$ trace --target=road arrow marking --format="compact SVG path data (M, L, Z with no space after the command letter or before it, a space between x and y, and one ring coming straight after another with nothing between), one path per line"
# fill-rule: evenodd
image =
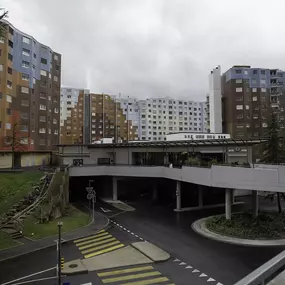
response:
M182 262L178 265L186 265L186 263L184 262Z
M215 279L211 278L210 277L207 281L207 282L211 282L216 281Z
M215 285L223 285L223 284L219 282Z
M134 236L138 238L138 235L136 235Z
M198 277L207 277L207 275L203 273Z
M189 265L185 267L185 269L189 269L193 268L193 267Z
M100 207L100 208L104 213L111 212L111 210L103 208L104 207Z
M191 272L194 273L196 273L201 272L199 270L195 269Z
M175 259L174 262L179 262L180 260L179 259Z

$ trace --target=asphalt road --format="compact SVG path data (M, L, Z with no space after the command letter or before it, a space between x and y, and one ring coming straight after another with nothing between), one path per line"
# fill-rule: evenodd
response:
M159 246L167 251L171 254L172 258L176 258L205 274L209 277L225 285L233 284L274 256L285 249L281 247L265 248L236 246L214 241L203 237L195 233L191 228L191 223L199 218L223 212L225 209L175 213L173 209L164 207L151 205L148 201L142 201L131 205L137 209L133 212L128 212L113 218L116 222L145 239ZM201 280L199 275L189 270L183 270L187 271L187 275L177 275L179 279L173 280L178 284L198 284ZM175 269L172 276L177 276ZM188 282L194 278L195 277L194 283ZM177 262L173 262L173 266L177 266ZM182 279L187 277L186 282Z

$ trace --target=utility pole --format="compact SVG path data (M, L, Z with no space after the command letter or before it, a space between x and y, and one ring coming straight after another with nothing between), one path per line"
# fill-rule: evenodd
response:
M129 97L128 95L127 106L127 142L129 142Z
M61 228L63 224L62 222L58 222L57 227L58 225L58 239L57 246L58 260L57 271L58 277L57 275L58 279L58 285L61 285Z
M104 93L102 93L102 119L103 117L102 122L102 127L103 131L102 138L106 137L105 136L105 123L104 108Z

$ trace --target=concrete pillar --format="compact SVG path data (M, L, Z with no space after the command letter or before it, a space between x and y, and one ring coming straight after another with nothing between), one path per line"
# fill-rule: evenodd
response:
M232 189L232 204L236 203L235 202L235 189Z
M258 202L258 191L252 191L252 217L255 218L258 216L258 211L259 207Z
M154 185L153 187L152 198L153 201L156 201L158 197L158 191L157 186Z
M198 187L198 206L201 207L203 206L203 187L204 186L200 185Z
M177 181L176 186L176 210L179 210L177 211L181 210L181 181Z
M117 185L117 178L115 177L112 178L113 182L113 201L117 201L118 200Z
M226 218L227 220L231 220L231 212L232 208L231 210L232 202L232 189L226 188L225 191L225 210Z

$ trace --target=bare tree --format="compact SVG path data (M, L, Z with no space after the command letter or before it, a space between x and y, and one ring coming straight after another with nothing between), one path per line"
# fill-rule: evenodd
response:
M1 21L8 17L8 10L7 12L4 8L0 8L0 11L2 11L2 14L0 16L0 38L4 38L6 37L7 29L7 24L6 24L3 22Z

